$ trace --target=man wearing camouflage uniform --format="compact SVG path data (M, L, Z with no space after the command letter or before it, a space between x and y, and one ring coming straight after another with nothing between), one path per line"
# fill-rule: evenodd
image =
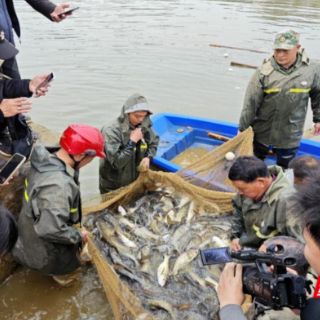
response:
M242 156L236 160L230 169L229 174L229 178L238 190L237 195L233 198L232 203L234 209L231 232L232 249L236 251L243 249L243 247L253 247L258 248L264 240L271 238L277 235L291 235L295 231L288 230L295 226L289 226L287 221L290 220L288 215L290 204L288 200L294 190L287 179L284 177L282 169L277 166L268 168L261 160L253 156Z
M254 154L259 158L264 160L270 149L277 155L277 164L284 168L288 168L288 164L295 156L301 141L306 116L309 98L311 98L311 105L315 130L314 135L320 135L320 67L319 63L309 58L303 49L300 53L299 34L293 30L287 30L276 34L274 44L274 55L257 70L253 76L247 88L244 104L239 123L239 131L243 131L252 125L255 134L254 143Z
M105 157L103 150L104 143L102 135L98 129L85 125L71 125L64 131L60 140L61 147L57 152L51 153L41 145L37 145L34 149L31 156L31 168L25 181L25 189L22 208L18 222L19 233L18 240L12 251L12 255L16 261L29 268L44 274L51 275L59 283L64 286L70 285L75 279L79 271L80 263L79 256L81 245L87 238L87 231L74 229L73 225L81 222L81 201L79 181L79 170L92 161L94 157Z
M151 128L152 124L150 117L151 112L145 97L139 94L134 94L128 98L123 107L120 116L109 125L102 127L102 133L104 137L106 158L100 160L100 190L101 194L114 190L127 185L131 183L137 179L139 175L137 168L141 171L149 168L150 162L156 154L159 138Z

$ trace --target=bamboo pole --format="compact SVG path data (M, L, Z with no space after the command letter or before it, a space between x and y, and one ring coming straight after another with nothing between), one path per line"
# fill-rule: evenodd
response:
M254 69L258 69L258 67L256 66L244 64L235 62L232 61L230 64L232 66L243 68Z
M237 47L227 46L215 44L210 44L208 45L212 47L225 48L239 50L252 52L259 53L266 53L270 54L270 52L263 51L251 49L245 48L241 48Z

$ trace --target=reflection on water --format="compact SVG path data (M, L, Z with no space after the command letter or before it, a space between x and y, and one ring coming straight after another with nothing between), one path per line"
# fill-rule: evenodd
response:
M61 24L52 23L41 15L32 11L25 1L14 1L21 22L22 34L21 44L16 40L20 51L18 59L22 75L26 78L39 74L54 71L56 78L48 96L34 101L34 108L31 115L35 121L61 133L70 123L86 123L100 128L111 120L119 116L121 107L128 96L135 92L141 92L146 96L154 113L163 112L179 113L234 122L238 121L247 84L254 70L235 68L229 71L231 61L259 66L268 55L250 52L210 47L209 43L267 51L271 52L273 35L280 29L291 27L301 32L301 43L311 58L318 58L320 54L319 44L320 36L320 1L316 0L201 1L189 0L109 0L79 0L70 3L81 8ZM95 275L83 276L82 289L71 292L58 290L48 278L23 270L14 275L12 279L0 288L1 319L47 319L67 319L76 320L85 314L97 319L107 319L108 308ZM84 198L98 194L98 160L81 170L81 186ZM89 307L85 299L85 292L89 293L93 314L83 310ZM312 124L310 112L305 126ZM230 58L223 57L226 52Z

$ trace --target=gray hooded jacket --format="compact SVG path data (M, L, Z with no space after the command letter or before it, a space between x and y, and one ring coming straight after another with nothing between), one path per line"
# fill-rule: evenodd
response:
M109 125L104 126L101 131L104 137L105 143L104 150L107 156L105 159L100 159L100 191L102 194L119 188L128 185L137 179L139 175L137 168L143 158L148 157L152 159L156 154L159 138L151 128L152 124L150 117L151 112L148 107L146 99L142 96L138 94L134 94L128 98L122 109L120 117ZM129 138L131 133L135 128L129 123L128 113L147 110L148 114L141 123L143 138L146 144L141 141L136 143Z
M13 257L20 263L25 266L45 274L56 275L62 275L67 274L80 267L80 263L78 257L79 248L82 240L82 233L71 226L79 222L80 189L74 180L75 170L67 165L54 155L49 153L43 146L37 145L34 150L31 157L31 168L25 182L25 191L23 200L23 204L18 223L19 233L19 238L12 252Z

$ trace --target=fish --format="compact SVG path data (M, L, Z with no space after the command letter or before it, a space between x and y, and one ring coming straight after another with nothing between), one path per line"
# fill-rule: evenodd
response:
M153 233L146 228L142 226L138 226L132 230L133 233L137 235L137 236L142 238L146 240L154 239L155 240L159 240L160 236Z
M101 233L106 242L107 242L112 246L117 249L118 252L128 257L136 263L137 261L133 256L133 259L130 253L131 249L132 248L128 248L115 237L115 230L110 229L110 227L107 222L103 220L99 220L98 223L98 227L101 231ZM139 265L139 263L136 264Z
M181 210L183 206L184 206L189 203L190 203L190 199L186 197L182 197L178 206L176 206L177 211Z
M204 280L205 282L214 287L217 292L218 289L219 281L217 281L209 277L206 277Z
M186 271L186 273L190 275L192 279L199 283L200 285L200 286L204 287L206 285L205 280L204 280L193 271L192 272L191 268L188 268L184 271Z
M195 202L191 202L188 212L186 222L188 224L190 224L194 217L196 212L195 211Z
M190 249L190 250L185 252L179 256L175 262L172 273L174 276L178 274L178 272L189 264L192 260L196 258L199 252L199 250L197 249Z
M179 226L174 233L172 237L171 241L175 249L179 252L180 252L180 240L190 229L190 227L188 225L184 224L180 226Z
M213 236L212 239L212 243L214 244L215 248L217 248L228 247L224 241L220 238L216 236Z
M147 244L139 248L136 256L139 261L143 261L148 259L152 256L152 252L151 247Z
M183 250L189 251L188 250L196 248L200 248L199 247L202 242L202 238L196 234L192 234L194 235L188 240L184 246L184 248Z
M170 256L166 255L164 256L164 260L159 266L157 272L157 276L158 282L160 286L164 287L166 283L169 276L169 266Z
M118 207L118 211L121 215L122 216L127 216L128 215L127 211L123 208L125 207L119 206Z
M176 318L174 311L171 304L163 300L158 300L155 299L151 300L147 300L147 304L150 309L157 308L163 309L163 310L167 311L170 315L172 320L175 320Z
M123 233L120 232L116 234L118 235L120 240L124 243L125 246L130 248L134 251L136 251L138 248L138 246L132 241L126 237Z

